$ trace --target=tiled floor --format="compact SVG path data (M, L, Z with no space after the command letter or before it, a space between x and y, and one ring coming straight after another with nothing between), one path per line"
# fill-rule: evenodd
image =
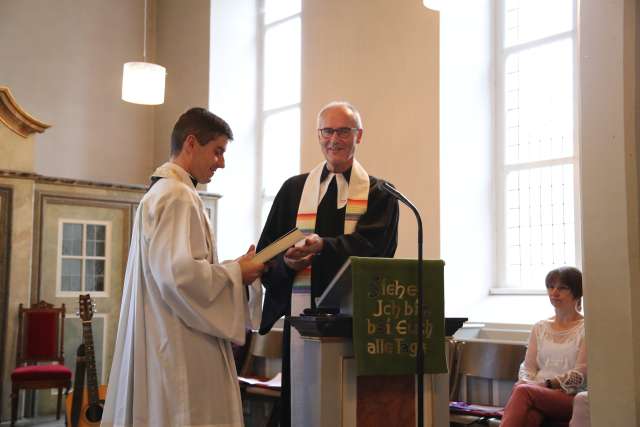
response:
M50 416L30 418L22 418L17 421L15 425L17 427L30 427L34 426L43 427L65 427L65 420L64 415L61 415L60 421L55 419L55 414ZM9 421L4 422L0 423L0 427L7 427L11 425Z

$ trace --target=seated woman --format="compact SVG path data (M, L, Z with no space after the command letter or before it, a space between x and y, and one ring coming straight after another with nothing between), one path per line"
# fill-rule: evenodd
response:
M573 412L569 427L590 427L590 413L588 395L588 391L577 393L574 399L573 406Z
M567 422L571 419L573 398L576 393L585 389L587 369L584 319L579 310L582 293L582 275L578 269L571 267L561 267L548 272L545 281L549 298L555 310L555 316L550 319L541 321L535 324L532 330L524 362L521 367L519 379L505 408L501 427L538 427L545 420Z

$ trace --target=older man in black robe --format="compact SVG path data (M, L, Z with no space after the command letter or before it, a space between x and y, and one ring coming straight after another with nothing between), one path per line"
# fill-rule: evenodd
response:
M257 247L259 251L296 226L304 231L307 236L303 245L297 245L275 258L262 278L266 291L260 333L267 333L281 316L298 315L304 308L312 305L311 301L323 292L338 270L350 256L393 257L397 246L397 231L399 215L398 201L379 187L379 179L369 175L355 159L356 146L361 143L363 131L360 114L351 104L344 102L331 102L318 113L318 139L326 161L314 168L311 172L290 178L282 186L275 198ZM281 426L297 425L304 420L290 420L291 367L290 360L295 358L301 347L295 346L300 337L285 324L284 334L283 385L281 408Z

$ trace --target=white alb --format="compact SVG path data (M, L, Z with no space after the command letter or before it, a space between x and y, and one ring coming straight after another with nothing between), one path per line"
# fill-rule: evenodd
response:
M536 323L532 329L524 362L521 366L519 377L521 381L544 384L545 380L554 378L558 380L563 390L569 394L574 394L586 389L587 363L584 323L584 319L580 319L574 326L569 329L560 331L553 328L553 320L543 320Z
M218 263L214 237L204 206L186 171L173 163L166 163L155 171L154 176L163 177L144 195L136 214L126 272L117 337L101 426L171 427L180 426L218 427L241 427L243 423L242 404L230 342L243 343L249 314L238 262Z

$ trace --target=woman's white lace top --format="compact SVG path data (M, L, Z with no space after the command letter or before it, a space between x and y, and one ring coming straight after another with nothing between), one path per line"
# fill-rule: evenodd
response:
M552 320L543 320L535 324L531 333L525 359L521 367L519 376L521 381L528 382L544 383L545 379L557 378L565 392L573 394L586 389L587 363L584 323L582 318L575 326L567 330L559 331L552 328Z

